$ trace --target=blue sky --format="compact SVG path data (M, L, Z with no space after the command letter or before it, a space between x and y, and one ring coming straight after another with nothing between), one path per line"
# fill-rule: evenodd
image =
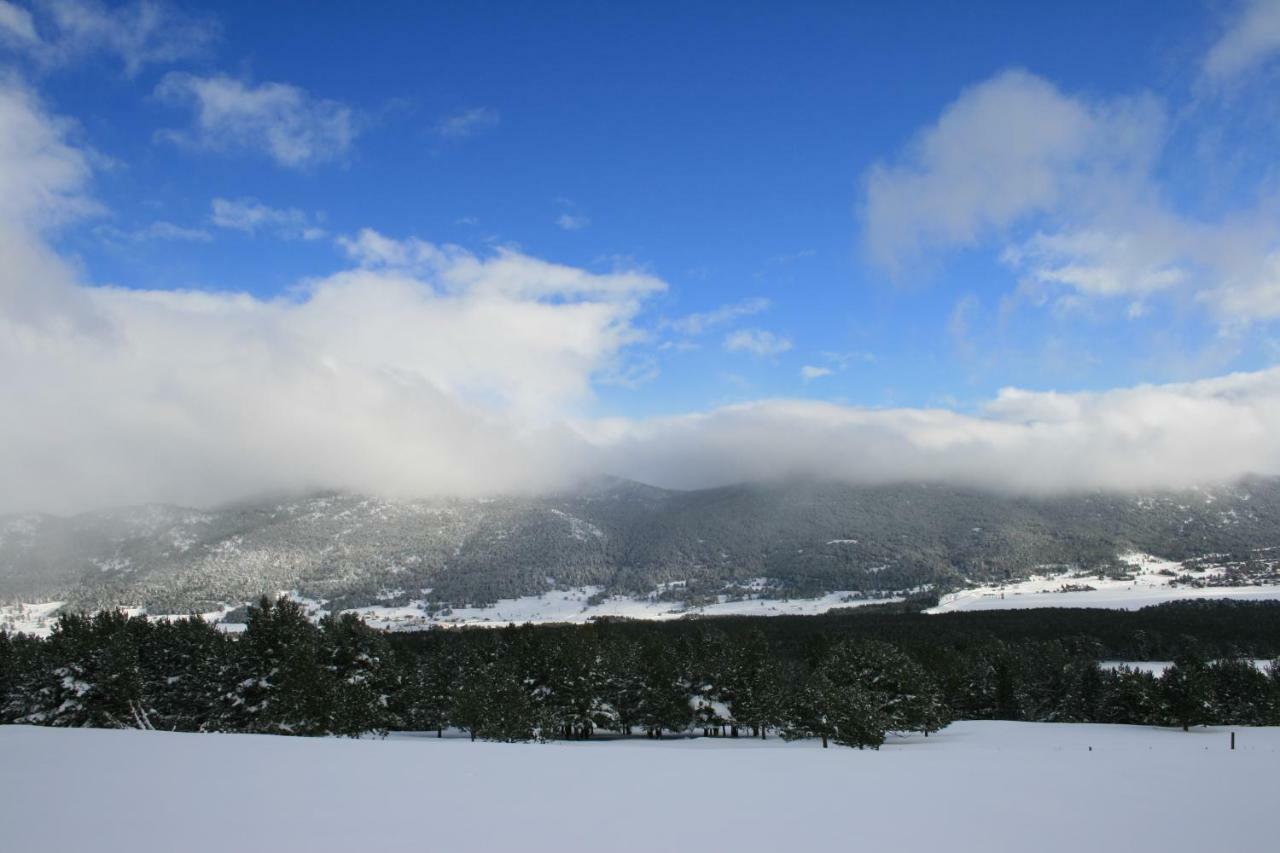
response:
M26 237L51 251L76 292L120 288L142 294L200 291L263 306L304 303L360 274L361 287L403 274L439 294L462 266L506 256L573 269L615 288L589 346L555 356L578 372L545 390L552 405L526 418L538 383L502 365L483 375L441 372L358 351L379 372L402 370L467 403L520 411L522 425L569 421L598 440L619 417L638 424L768 400L819 401L854 410L932 410L998 421L1002 388L1062 396L1264 372L1275 362L1274 321L1280 314L1280 85L1280 15L1275 2L798 4L344 3L101 4L87 0L0 0L0 73L46 141L77 176L25 191L36 199L11 217ZM523 289L526 309L588 309L600 296ZM359 240L363 233L396 242L398 259ZM40 176L14 155L0 169ZM297 338L295 321L281 321L283 339Z

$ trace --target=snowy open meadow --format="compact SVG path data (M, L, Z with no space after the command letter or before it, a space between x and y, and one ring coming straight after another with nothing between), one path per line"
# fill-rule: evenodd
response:
M880 752L748 739L635 740L540 744L504 744L400 735L386 740L349 740L0 726L0 849L8 851L310 851L407 850L670 850L1063 851L1239 851L1268 849L1275 836L1271 810L1280 755L1280 728L1238 728L1234 752L1226 728L1174 729L1079 724L960 722L932 737L891 738Z

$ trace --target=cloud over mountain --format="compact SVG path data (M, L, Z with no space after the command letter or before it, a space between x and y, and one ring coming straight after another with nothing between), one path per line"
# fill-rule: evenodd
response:
M479 252L436 241L359 229L338 239L340 265L277 296L259 296L250 285L234 291L154 290L98 285L53 247L58 227L102 210L92 191L95 156L73 123L51 112L29 88L9 77L0 86L0 397L0 510L66 510L145 501L212 503L266 490L330 487L397 495L539 491L605 471L674 487L804 475L865 482L932 480L1023 492L1174 487L1280 470L1280 368L1197 381L1072 394L1006 389L971 413L929 408L879 409L804 400L769 399L665 417L611 419L596 409L601 379L636 375L632 347L665 327L645 320L645 306L668 288L665 280L634 265L604 269L554 262L511 247ZM935 245L961 245L999 233L1013 264L1032 277L1091 293L1147 293L1202 280L1202 268L1231 271L1225 247L1261 248L1265 229L1197 223L1129 202L1142 198L1163 109L1148 98L1086 102L1024 72L1014 71L965 92L903 157L871 172L868 237L888 262ZM341 157L354 133L344 108L289 87L253 86L231 78L183 76L161 84L197 107L197 128L212 145L261 148L283 165L300 166ZM220 224L248 228L305 227L309 219L242 202L223 204ZM757 298L672 322L666 328L693 335L763 311L769 303ZM793 346L791 340L756 328L727 334L726 349L775 357ZM1203 297L1223 306L1234 293L1245 312L1271 292L1251 278L1225 276ZM1081 185L1112 189L1096 207L1077 207ZM1026 215L1060 216L1073 215L1008 233ZM1123 210L1136 211L1130 231L1106 227ZM999 140L991 128L1018 131L1018 143ZM1255 251L1230 256L1242 264L1267 257Z

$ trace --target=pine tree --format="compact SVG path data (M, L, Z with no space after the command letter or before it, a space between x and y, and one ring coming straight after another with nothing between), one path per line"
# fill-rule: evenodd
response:
M10 705L15 688L16 678L15 650L7 632L0 630L0 725L9 721L6 710Z
M1222 725L1265 725L1269 718L1270 686L1268 676L1257 669L1250 660L1224 659L1208 665L1209 675L1212 682L1212 693L1210 717L1215 723Z
M418 708L424 730L435 730L438 737L442 736L443 730L453 722L454 695L455 687L459 680L460 663L454 644L441 642L431 647L419 670L422 686L422 699Z
M707 633L699 631L692 641L688 673L688 681L693 724L708 734L718 734L723 727L731 725L733 736L737 736L737 720L731 708L739 685L734 676L734 651L719 632Z
M61 615L47 642L47 662L41 685L35 689L27 715L21 721L58 726L122 728L147 727L142 709L141 681L135 640L126 615L117 611L103 611L92 617L71 613Z
M395 674L390 662L390 653L382 636L366 625L355 614L347 613L339 617L327 616L321 623L320 643L324 660L323 668L330 695L329 708L322 725L326 733L355 737L368 732L385 733L391 721L389 706L391 694L395 688Z
M250 608L246 629L236 643L232 660L232 688L224 698L228 725L232 730L269 733L311 735L326 733L333 685L321 663L318 631L309 621L298 604L285 597L273 602L264 597L256 607Z
M227 639L216 628L198 616L168 622L152 623L139 639L139 658L142 674L142 686L150 724L157 729L192 732L218 730L223 727L216 711L222 696L232 689L227 680Z
M48 687L48 672L53 667L48 658L48 642L24 633L9 638L8 643L10 651L10 684L7 698L0 706L0 723L44 723L40 704Z
M601 693L603 712L609 718L614 729L623 735L631 735L633 726L640 724L641 705L644 689L640 669L640 646L628 638L615 635L606 635L603 640Z
M570 739L585 739L590 737L596 727L611 724L612 718L602 707L600 698L603 691L604 671L594 632L587 628L560 632L550 637L544 681L541 685L550 733Z
M1160 683L1152 673L1127 667L1120 668L1103 673L1102 681L1103 687L1095 721L1111 723L1149 725L1157 723L1161 716L1161 702Z
M475 739L510 741L533 740L542 735L543 719L518 662L518 652L509 636L492 636L498 632L472 631L467 633L454 703L454 720Z
M856 668L846 657L846 645L834 648L826 661L810 671L794 695L783 731L784 737L788 739L819 737L825 749L829 742L861 748L878 748L884 741L886 725L876 697L859 682Z
M1211 674L1202 658L1192 652L1181 654L1163 674L1160 680L1161 693L1168 719L1188 731L1190 726L1204 724L1210 720L1213 696L1213 682Z
M639 656L640 690L637 711L637 721L651 736L660 738L664 731L683 732L691 722L690 689L685 677L683 649L651 638L642 644Z
M453 700L453 720L459 727L468 732L473 741L482 736L486 729L492 697L492 678L491 671L496 665L496 653L492 643L480 641L480 635L470 634L464 637L473 641L464 642Z
M734 656L731 672L735 685L731 707L734 717L751 725L755 734L764 739L769 729L781 725L784 717L785 699L782 668L762 632L757 629L750 634Z

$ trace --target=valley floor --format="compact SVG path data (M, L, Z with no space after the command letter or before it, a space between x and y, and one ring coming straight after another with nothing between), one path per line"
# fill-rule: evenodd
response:
M1280 728L1237 728L1237 750L1229 751L1227 729L1176 730L1100 725L962 721L934 736L893 739L880 752L820 748L817 743L715 739L537 744L496 744L403 735L380 741L0 727L0 848L15 851L145 851L572 850L773 850L852 849L871 851L1153 851L1262 850L1274 843L1273 788L1280 761Z

